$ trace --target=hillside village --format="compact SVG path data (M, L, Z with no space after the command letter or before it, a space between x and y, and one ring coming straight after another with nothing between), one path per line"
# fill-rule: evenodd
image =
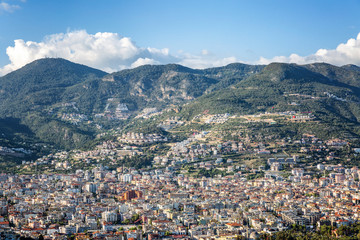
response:
M299 139L269 139L261 141L245 136L236 140L218 139L219 135L210 131L196 131L184 140L176 142L158 134L146 134L139 132L119 133L114 140L108 140L87 151L76 150L59 152L42 157L32 162L23 162L16 174L2 174L0 187L2 220L0 224L3 234L14 240L18 235L36 238L41 235L45 239L66 239L70 237L79 239L257 239L267 234L272 235L296 225L304 226L312 232L324 226L349 226L359 220L360 187L359 180L360 170L345 161L339 164L344 152L351 158L356 158L360 150L350 146L349 142L339 139L322 140L311 134L305 134ZM229 114L197 117L192 121L203 121L210 125L221 125L234 117ZM272 124L274 113L239 117L248 122L262 121L267 124ZM127 159L138 159L147 155L150 150L154 157L137 168L125 166ZM290 121L301 116L291 112L276 114L277 120ZM187 122L182 122L170 130L185 126ZM157 146L163 146L160 151L155 150Z
M115 239L127 240L182 239L197 240L281 239L282 233L303 229L309 234L325 233L338 238L348 227L359 226L360 163L358 73L357 68L339 67L326 64L299 65L276 63L261 65L231 64L223 67L199 70L187 68L176 64L143 66L110 74L62 59L41 59L1 78L0 84L8 96L0 95L2 115L10 118L1 120L0 156L4 167L0 175L0 233L2 239ZM23 86L21 94L17 90L17 86Z

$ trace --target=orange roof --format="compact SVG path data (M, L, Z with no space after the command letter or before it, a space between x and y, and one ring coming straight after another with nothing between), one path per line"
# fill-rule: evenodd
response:
M46 229L41 228L36 228L32 230L37 231L42 231Z
M226 225L234 227L236 227L243 226L241 224L237 223L227 223Z

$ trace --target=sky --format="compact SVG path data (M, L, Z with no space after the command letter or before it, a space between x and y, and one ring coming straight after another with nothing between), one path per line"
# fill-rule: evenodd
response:
M326 62L336 65L354 64L360 66L360 0L354 0L246 0L66 0L0 0L0 76L15 70L36 59L47 57L60 57L109 72L113 72L146 64L160 64L175 63L194 68L204 68L221 66L234 62L253 64L267 64L271 62L288 62L302 64L314 62Z

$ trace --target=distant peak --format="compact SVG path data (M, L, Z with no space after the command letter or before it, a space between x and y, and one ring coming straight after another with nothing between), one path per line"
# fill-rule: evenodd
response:
M34 61L27 64L27 65L38 64L42 64L47 63L45 64L51 63L55 63L59 64L62 63L75 64L77 63L74 63L68 60L61 58L39 58L41 59L34 60Z
M245 66L249 66L248 64L240 63L231 63L225 66L224 67L224 68L231 69L235 69L240 68Z
M354 71L360 71L360 67L356 65L352 64L346 64L348 65L341 66L341 68Z
M359 66L352 64L348 64L346 65L341 66L344 67L353 67L360 68Z
M285 70L295 68L301 67L299 65L292 63L284 63L278 62L274 62L269 64L264 68L265 72L267 70L272 70L270 71L277 70Z
M334 66L330 64L325 62L317 62L308 64L306 65L310 66Z

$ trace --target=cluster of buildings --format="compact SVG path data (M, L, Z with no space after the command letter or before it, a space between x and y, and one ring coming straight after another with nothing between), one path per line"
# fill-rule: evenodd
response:
M119 102L119 99L115 98L109 98L108 100L107 98L107 103L106 105L103 113L98 113L93 116L96 118L105 118L108 120L125 120L129 118L131 114L131 112L128 108L126 104L124 103Z
M197 160L202 157L216 156L220 154L235 153L243 153L246 151L253 152L257 150L251 149L250 150L250 146L245 146L244 142L238 141L228 141L216 144L199 143L198 139L206 136L209 132L200 132L202 133L195 134L191 137L183 141L175 143L167 153L167 156L174 156Z
M275 124L278 122L273 119L275 117L281 117L284 119L292 121L301 121L299 122L306 121L310 121L315 119L314 115L310 112L302 112L290 111L286 111L284 112L269 112L261 113L254 115L242 115L238 117L243 118L248 122L265 122L271 124ZM297 103L291 103L291 105L297 105Z
M32 152L33 151L22 148L12 148L0 146L0 155L6 155L18 157L22 157L26 154L31 154Z
M267 177L248 181L239 173L227 177L201 178L190 177L167 169L143 171L124 169L120 171L110 171L98 166L91 171L78 170L73 174L56 174L22 175L4 174L0 175L0 231L10 236L24 236L38 238L41 234L46 239L65 239L72 235L78 239L158 239L162 238L173 239L237 239L242 236L253 240L265 233L272 234L285 229L292 224L303 225L310 229L328 225L336 226L349 225L360 220L360 204L359 183L352 178L360 172L357 168L344 169L344 180L338 180L337 174L319 178L306 175L302 169L294 169L292 173L294 177L299 176L301 181L280 180L272 177Z
M324 225L339 226L352 224L360 220L359 168L328 163L338 157L336 152L349 144L345 141L338 139L323 141L310 134L304 135L299 139L284 138L280 139L270 139L252 134L231 140L220 140L209 137L209 132L204 131L195 133L184 141L168 144L169 148L154 156L151 166L139 170L112 165L125 156L141 155L152 147L147 144L167 142L166 138L158 134L130 133L118 135L117 141L106 141L89 151L81 151L61 152L41 158L32 163L23 163L23 168L43 165L50 168L55 165L55 170L67 170L73 174L52 173L27 175L5 174L0 175L0 231L9 238L21 235L36 238L41 235L46 239L66 239L71 236L77 239L169 239L227 240L244 238L256 239L262 234L272 234L286 229L293 224L303 225L310 229L315 229ZM250 166L238 159L244 156L264 160L259 166ZM230 115L216 115L209 123L220 123ZM163 126L170 127L179 124L178 119L171 119ZM298 150L296 154L289 154L279 149L288 147ZM105 163L104 167L100 164L91 170L85 170L84 166L100 163ZM117 105L120 111L127 112L123 105ZM287 112L282 115L290 116L295 113ZM267 119L263 115L253 117ZM209 175L200 176L201 171Z
M162 128L163 130L168 131L174 128L175 127L183 125L184 123L183 121L179 121L179 117L174 117L170 118L164 121L159 124L158 123L158 127Z
M142 155L142 150L135 146L131 146L117 142L110 141L106 141L101 144L96 146L93 150L84 151L76 150L69 152L65 151L47 155L40 158L33 162L23 162L23 169L31 169L35 167L43 167L46 169L52 170L53 166L57 170L67 170L77 168L78 165L89 165L93 163L97 163L106 159L112 163L115 164L118 160L122 159L126 156L132 157L133 156Z
M123 136L118 137L118 140L125 143L138 145L149 144L159 142L166 142L168 141L167 137L164 137L159 134L154 134L156 133L150 134L136 133L132 132L128 132L128 133L121 135Z
M147 119L160 114L159 110L156 108L147 108L143 109L141 113L136 116L136 118L143 118Z
M61 120L68 121L75 125L85 121L88 121L88 117L84 114L70 113L64 113L63 115L62 113Z
M209 118L206 121L205 119L205 123L212 124L216 123L217 124L225 123L227 121L230 116L229 112L224 114L219 114L213 115Z

